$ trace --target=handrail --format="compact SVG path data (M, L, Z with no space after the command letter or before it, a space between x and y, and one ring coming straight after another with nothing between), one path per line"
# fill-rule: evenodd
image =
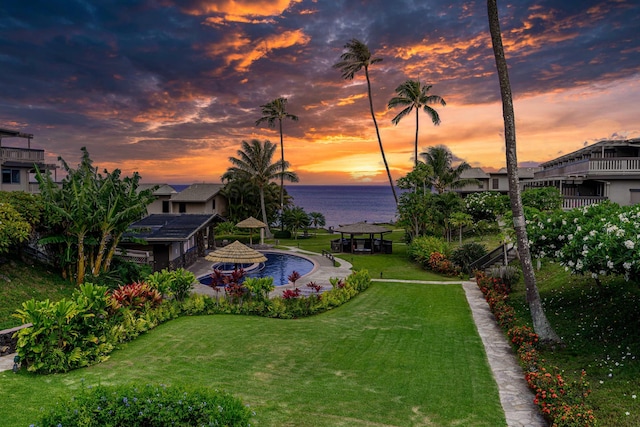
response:
M506 245L501 245L484 256L476 260L469 264L470 271L478 270L482 270L491 265L504 258L505 246L507 255L514 249L514 245L510 244Z

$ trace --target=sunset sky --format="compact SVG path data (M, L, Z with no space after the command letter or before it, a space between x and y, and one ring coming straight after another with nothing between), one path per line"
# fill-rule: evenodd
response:
M254 124L261 116L260 106L280 96L288 98L288 112L299 116L299 122L284 122L285 156L304 184L366 184L387 182L368 106L364 74L346 82L332 65L338 61L345 43L354 37L364 42L382 62L370 67L374 105L393 179L398 179L411 169L415 127L413 114L395 126L390 122L398 111L385 107L398 85L410 77L432 85L431 93L445 98L447 106L436 106L443 123L437 127L421 112L419 148L442 144L471 165L494 170L505 166L502 113L495 64L489 34L485 1L219 0L121 0L117 1L35 0L0 2L0 126L34 134L33 148L44 148L51 164L61 155L72 166L79 161L81 147L86 145L96 166L110 170L120 168L127 176L137 170L147 183L219 182L242 140L258 139L279 142L278 131ZM640 1L603 1L589 0L498 0L504 42L515 101L519 163L531 166L603 139L640 138ZM25 146L19 139L4 139L3 146Z

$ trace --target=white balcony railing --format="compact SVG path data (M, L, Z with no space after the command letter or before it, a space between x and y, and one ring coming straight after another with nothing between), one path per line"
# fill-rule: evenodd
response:
M600 158L579 161L556 166L535 173L535 179L557 177L563 177L571 175L593 176L604 175L618 175L623 176L640 174L640 158Z
M608 199L607 197L591 196L563 196L562 207L565 210L567 210L587 206L599 203Z

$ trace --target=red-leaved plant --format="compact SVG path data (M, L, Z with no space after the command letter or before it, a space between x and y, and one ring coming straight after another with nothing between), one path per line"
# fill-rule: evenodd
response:
M162 300L162 296L159 291L153 288L145 282L136 282L126 285L120 285L117 289L113 290L109 297L109 304L112 310L117 310L123 307L126 307L136 311L140 311L147 306L155 307L161 304Z

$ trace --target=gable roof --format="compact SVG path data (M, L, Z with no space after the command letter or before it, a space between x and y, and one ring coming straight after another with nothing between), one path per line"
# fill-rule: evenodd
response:
M177 191L171 186L167 184L141 184L137 187L138 192L153 188L157 186L159 187L153 192L153 195L160 196L164 196L168 195L177 194Z
M473 167L463 171L460 176L460 178L465 179L487 179L490 177L489 176L482 168L478 167Z
M219 216L216 214L152 214L130 225L125 237L132 237L145 240L151 242L166 242L187 240L197 232Z
M221 191L224 186L223 184L203 183L196 184L193 184L177 194L172 195L171 201L182 202L205 202L213 197Z

